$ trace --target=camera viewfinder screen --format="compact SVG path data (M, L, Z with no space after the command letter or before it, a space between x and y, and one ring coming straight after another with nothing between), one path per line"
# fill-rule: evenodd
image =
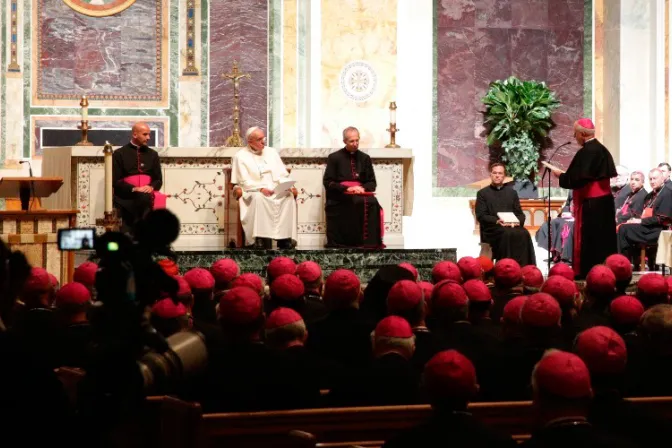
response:
M59 231L59 250L85 250L94 248L94 242L95 234L94 229L63 229Z

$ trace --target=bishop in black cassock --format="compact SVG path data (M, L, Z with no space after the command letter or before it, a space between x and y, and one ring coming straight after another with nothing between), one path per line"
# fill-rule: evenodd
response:
M120 211L122 222L122 231L128 232L152 209L154 197L152 192L160 190L162 183L162 175L159 156L155 150L146 146L150 136L149 127L144 123L137 123L133 128L131 142L113 152L113 178L114 200L115 207ZM129 176L146 175L150 177L150 181L148 185L141 187L136 186L126 181Z
M522 266L536 264L536 260L533 243L528 230L523 227L525 216L522 210L518 196L512 187L502 185L505 173L503 164L494 164L491 168L491 179L493 183L477 192L475 210L476 217L480 226L481 243L488 243L492 248L494 259L512 258ZM498 212L513 212L519 221L519 225L513 226L507 226L499 219Z
M638 250L638 244L645 244L649 245L657 243L658 238L666 223L672 216L672 191L664 186L663 174L657 169L653 169L650 174L650 182L653 190L647 194L644 200L643 209L641 217L633 218L629 221L619 226L618 237L618 252L628 255L635 255L631 252Z
M610 179L618 174L611 153L594 137L594 126L591 120L585 118L577 121L574 126L574 135L581 148L576 154L565 173L558 169L551 170L559 179L560 187L573 190L574 210L574 238L572 263L576 278L583 279L594 265L604 262L608 256L616 252L616 231L614 198L610 186Z
M344 142L347 146L329 155L323 179L324 187L326 191L326 204L325 208L327 229L327 247L340 247L383 248L383 211L374 194L377 184L371 158L366 154L358 150L359 140L359 132L354 128L347 128L344 132Z

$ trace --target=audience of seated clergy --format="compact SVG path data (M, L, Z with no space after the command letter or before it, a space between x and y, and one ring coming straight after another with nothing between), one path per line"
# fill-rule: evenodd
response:
M91 303L91 296L89 291L82 283L72 282L61 287L56 294L54 305L61 329L61 337L59 338L60 366L79 367L85 367L89 354L91 339L91 327L88 321L87 312Z
M174 334L189 328L190 324L186 307L181 303L175 303L172 298L164 298L155 303L152 308L150 321L152 325L162 336L166 338Z
M612 254L605 261L605 265L614 273L616 280L616 295L625 295L626 291L632 280L632 276L633 270L632 265L628 259L628 258L620 254Z
M667 282L662 275L655 273L648 273L641 276L639 281L637 282L636 297L646 309L659 304L668 303L669 299Z
M280 307L272 311L266 320L264 329L265 343L271 350L270 364L268 371L272 378L272 383L276 386L269 389L267 400L269 409L299 409L319 407L320 403L320 383L323 376L319 363L313 352L308 350L305 346L308 335L305 323L300 314L289 308Z
M324 359L334 362L344 370L348 370L366 364L370 358L370 328L359 309L362 292L359 278L350 270L340 269L330 273L325 282L323 300L329 312L324 319L309 326L308 347Z
M266 308L269 311L278 307L285 307L290 308L299 313L308 326L323 319L327 313L327 309L323 302L312 300L306 300L304 284L296 275L288 274L284 274L274 279L270 287L270 300Z
M529 265L521 268L522 285L523 289L523 293L527 295L535 293L539 291L544 282L544 278L542 273L540 269L533 265Z
M550 276L555 275L559 275L564 277L570 280L574 281L574 274L572 268L568 265L564 263L558 263L553 265L549 271L548 275Z
M618 244L618 251L623 254L632 258L639 255L639 246L642 244L649 245L656 244L661 231L663 229L665 220L672 216L672 190L663 187L663 175L659 169L652 169L649 174L649 179L652 190L645 198L642 214L640 218L632 218L619 227L617 236Z
M322 270L319 264L313 261L305 261L296 266L296 274L303 283L305 292L304 296L307 301L311 301L322 302L323 275Z
M672 396L672 385L669 380L672 374L672 305L666 304L658 304L645 311L640 320L638 331L642 343L636 346L640 353L633 353L636 361L632 367L632 376L629 380L629 395L642 396Z
M631 403L624 400L624 388L626 380L626 370L628 358L628 352L625 341L612 328L597 326L583 332L577 337L573 350L584 362L589 370L593 392L593 396L588 415L588 422L597 428L630 440L640 446L657 446L660 440L667 440L670 435L663 422L658 419L653 415L640 411Z
M565 203L562 208L559 216L550 220L550 227L548 222L544 222L537 232L535 238L538 246L546 250L549 250L552 260L556 262L563 260L571 261L573 249L573 244L571 236L573 230L574 220L572 210L573 190L570 190ZM550 246L549 245L549 226L551 235Z
M621 165L616 165L617 176L611 179L610 180L610 184L615 203L615 210L621 208L625 200L630 193L630 186L629 181L630 177L628 168Z
M425 366L423 391L432 407L432 414L429 420L417 427L404 431L384 444L383 448L396 448L446 446L462 448L513 447L517 444L509 437L498 434L475 419L467 409L467 405L477 396L479 389L475 367L469 359L456 350L446 350L435 355Z
M596 265L588 273L583 293L583 301L580 312L576 320L576 328L578 332L595 326L603 326L608 325L609 319L608 313L610 304L616 293L616 278L612 271L607 267L603 265Z
M179 275L179 267L174 260L168 258L164 258L157 261L157 263L166 274L171 276L175 276Z
M461 272L457 264L451 261L441 261L434 265L431 275L433 283L436 284L444 280L452 280L458 283L463 283Z
M415 266L409 263L400 263L398 266L406 269L413 274L414 281L418 281L419 279L419 274Z
M418 283L410 280L401 280L392 286L388 294L387 301L387 311L389 315L395 315L403 318L411 325L413 333L415 337L415 350L412 360L413 364L420 372L429 359L438 351L438 342L435 336L429 329L426 324L427 310L427 306L422 289Z
M492 296L494 301L491 312L491 316L494 321L498 322L502 315L502 311L507 302L515 297L523 294L523 288L521 284L522 280L522 271L520 266L515 260L509 259L504 259L497 261L494 267L494 284L492 288Z
M481 265L482 274L482 278L484 282L489 285L493 282L494 265L492 261L489 257L481 255L477 259Z
M459 269L463 280L465 282L472 279L477 279L482 280L483 274L481 263L475 258L468 256L466 256L459 259L457 263Z
M210 267L210 272L215 280L214 289L214 299L216 302L221 295L231 288L231 284L240 274L240 269L238 265L234 260L227 258L221 258L213 263Z
M670 182L670 176L672 169L669 163L665 162L660 162L657 167L661 172L663 174L664 180L664 185L668 188L672 188L672 184Z
M210 324L217 322L216 311L216 304L214 301L214 291L215 281L210 271L204 268L197 267L190 270L185 273L184 278L190 286L194 302L192 307L192 311L194 318Z
M616 209L616 221L618 225L626 222L633 218L641 218L644 207L644 203L647 193L643 186L644 186L645 176L643 172L639 171L635 171L631 173L629 182L630 190L623 203L620 207Z
M364 291L361 306L361 310L367 321L370 329L373 329L378 322L387 315L387 298L390 290L395 283L402 280L410 280L414 281L414 275L408 270L402 267L395 265L387 265L378 270L368 283ZM455 269L459 270L455 264Z
M580 357L568 352L555 350L546 353L536 365L532 374L533 402L540 424L531 437L524 445L531 447L567 447L571 446L592 447L621 447L638 446L633 443L594 426L588 420L593 392L591 383L590 372Z
M403 318L396 316L387 316L376 325L371 337L372 353L372 361L363 368L349 371L342 375L330 392L330 401L332 405L352 405L361 406L415 404L419 402L419 389L420 375L411 362L415 348L415 337L409 323Z
M271 363L271 354L268 348L263 342L263 333L265 320L261 297L254 290L244 287L236 287L231 289L220 298L217 317L221 327L224 342L218 351L209 354L208 385L203 392L204 396L200 397L205 410L226 411L253 411L268 407L269 392L272 387L272 377L269 370Z
M575 283L562 276L549 276L542 286L541 292L548 294L554 298L560 306L562 311L561 326L562 338L566 344L571 344L576 334L576 330L575 323L578 312L578 298L579 294Z
M277 278L284 274L295 275L297 268L297 264L289 257L280 256L272 259L267 266L266 272L267 276L268 285L272 284L275 278Z
M95 298L95 279L96 273L98 269L98 265L90 261L86 261L75 268L73 276L73 281L80 283L87 287L92 295L92 298Z
M266 288L263 279L259 275L252 273L244 273L234 279L230 287L248 287L252 289L256 292L263 298L264 298Z

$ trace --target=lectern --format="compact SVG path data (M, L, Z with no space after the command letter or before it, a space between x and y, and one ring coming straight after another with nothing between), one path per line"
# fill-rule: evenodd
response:
M31 198L40 198L47 197L56 192L63 185L63 179L58 177L4 177L0 179L0 198L14 198L19 197L21 201L21 209L25 211L29 210L29 207Z
M11 249L24 253L27 259L32 266L44 268L56 276L61 284L71 281L74 269L74 252L60 252L57 246L58 229L67 228L76 226L77 210L42 210L29 209L31 198L46 198L58 190L63 183L63 179L59 177L2 177L0 181L0 198L9 199L19 197L21 201L21 210L0 210L0 237Z

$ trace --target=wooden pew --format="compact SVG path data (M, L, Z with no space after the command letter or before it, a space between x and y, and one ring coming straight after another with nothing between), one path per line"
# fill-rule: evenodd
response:
M306 434L315 436L316 447L328 448L356 446L367 447L378 447L399 431L418 425L430 415L431 409L428 405L370 407L236 413L204 414L200 423L201 439L205 447L225 446L229 448L246 447L252 448L273 446L281 448L303 446L311 439ZM501 433L510 435L519 441L527 439L535 424L535 412L530 401L522 402L475 403L469 405L469 411L477 418ZM672 421L672 397L630 398L637 406Z

